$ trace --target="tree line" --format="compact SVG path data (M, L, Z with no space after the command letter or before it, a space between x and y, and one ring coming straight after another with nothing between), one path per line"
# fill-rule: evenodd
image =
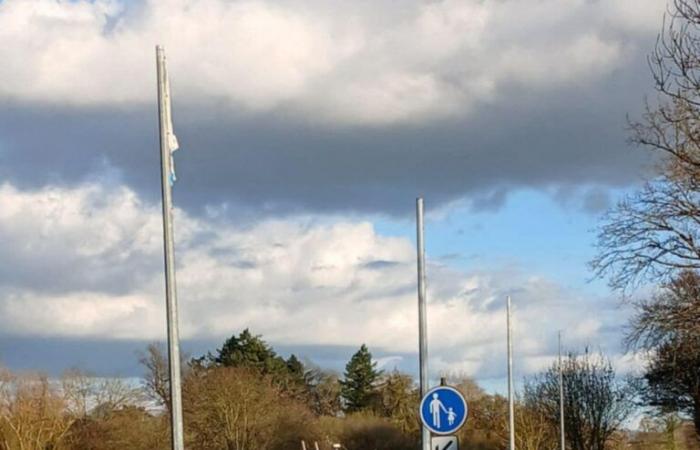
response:
M183 404L187 448L195 450L276 450L301 448L301 440L325 450L337 443L350 450L418 450L420 439L420 424L418 416L419 390L412 377L396 370L381 372L365 344L350 358L342 375L302 362L295 354L284 359L260 337L246 330L227 339L217 351L183 361ZM75 370L67 372L59 382L37 375L17 375L4 370L0 375L0 450L54 450L169 449L169 386L167 361L160 345L151 344L138 356L144 371L141 386L135 387L120 380L95 378ZM560 369L556 362L543 372L525 380L524 388L516 400L516 444L522 450L558 450L558 375L561 368L564 376L567 442L572 450L598 450L622 448L660 449L624 430L624 425L637 406L634 400L637 387L633 379L617 377L609 360L602 355L587 351L567 354ZM458 432L464 448L488 450L504 449L508 438L506 397L486 392L471 378L452 375L447 380L465 394L471 408L467 425ZM647 437L664 440L664 430L653 428L650 418ZM648 446L629 447L644 441Z

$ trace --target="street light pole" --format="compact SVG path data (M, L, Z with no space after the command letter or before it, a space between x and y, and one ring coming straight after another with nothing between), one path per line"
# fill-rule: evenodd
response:
M423 199L419 197L416 202L417 248L418 295L419 331L419 355L420 377L420 388L421 398L428 392L428 361L427 338L426 299L425 249L424 246L424 223L423 218L424 214ZM422 450L430 450L430 431L424 426L422 426Z
M559 378L560 416L560 430L561 450L565 450L565 428L564 401L563 373L562 357L561 346L561 331L559 331L558 336L558 350L559 372Z
M507 331L508 363L508 391L509 413L509 450L515 450L515 436L514 413L514 402L513 371L512 367L513 363L512 358L512 335L511 312L511 297L507 296Z

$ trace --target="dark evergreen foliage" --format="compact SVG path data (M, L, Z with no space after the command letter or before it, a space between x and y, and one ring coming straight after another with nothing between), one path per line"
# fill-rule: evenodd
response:
M237 336L233 335L225 341L221 349L217 349L217 354L214 361L217 365L227 367L239 367L255 369L266 375L279 375L288 373L287 364L284 359L277 355L273 349L258 335L251 334L249 330L245 329Z
M371 407L376 390L375 383L382 372L376 370L376 362L372 362L372 356L365 344L363 344L347 363L344 378L341 382L341 395L344 401L344 408L346 412L357 412Z

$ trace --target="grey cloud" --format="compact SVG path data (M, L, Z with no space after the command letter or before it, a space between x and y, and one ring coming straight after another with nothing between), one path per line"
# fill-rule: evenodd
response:
M637 182L649 155L626 147L625 114L637 115L651 82L644 56L652 47L663 0L640 2L641 13L627 14L622 0L571 6L564 2L445 2L444 6L413 0L398 7L393 1L357 2L284 0L280 2L259 2L260 14L247 18L289 27L257 36L269 44L248 54L239 44L251 27L242 23L237 1L218 6L225 18L208 24L205 11L216 2L177 2L165 9L158 1L116 3L123 11L111 11L106 24L100 7L85 2L93 20L89 33L100 33L105 51L96 51L72 34L67 41L77 56L53 76L40 71L62 61L62 53L33 45L31 29L7 46L7 59L37 78L37 83L27 83L20 70L10 71L0 103L0 178L24 187L78 183L91 179L116 183L124 181L153 202L159 199L159 166L153 64L137 38L151 39L150 31L163 28L151 19L163 13L199 39L184 39L177 33L164 35L171 43L175 125L182 149L176 156L179 180L175 190L176 204L198 214L218 213L238 217L309 212L410 214L414 196L425 195L430 208L465 198L476 208L497 209L514 189L591 185L622 186ZM212 40L198 29L222 35L204 58L208 71L198 70L198 49ZM49 21L44 30L47 42L64 34ZM258 53L270 47L279 58L261 58ZM602 202L590 197L586 207L596 209ZM553 19L542 23L541 12L553 11ZM300 33L306 37L298 42L283 33ZM110 57L113 47L122 50L122 59ZM511 22L517 13L523 21L517 28ZM356 17L357 27L348 25L345 17ZM43 14L38 6L31 14Z
M365 268L373 270L379 270L394 267L403 263L397 261L377 260L373 261L367 262L361 265Z
M30 289L36 292L59 294L73 292L78 287L83 290L103 292L116 295L128 293L141 286L162 270L162 255L134 250L125 262L119 255L119 249L114 249L102 254L102 258L84 257L60 247L49 248L41 252L26 253L23 248L27 242L2 238L8 238L0 229L0 238L3 242L3 251L0 257L0 291L4 294L20 289Z
M431 208L466 197L478 208L497 208L511 189L585 185L622 186L638 182L650 155L625 145L625 113L638 111L647 80L632 72L646 72L641 62L613 76L605 84L561 92L542 97L514 91L507 102L481 108L480 113L457 120L377 127L317 125L274 114L253 117L232 116L230 110L212 105L197 110L177 110L176 127L182 149L175 155L179 179L174 191L177 204L195 214L205 214L207 205L227 204L226 215L263 214L283 214L296 212L341 212L410 214L415 196L425 196ZM109 175L136 188L140 194L155 202L159 197L159 167L155 109L107 110L60 110L14 106L0 113L0 177L24 188L48 184L72 184ZM621 91L617 85L627 80L628 87Z
M54 376L58 376L67 369L78 368L100 376L139 377L145 372L138 362L139 354L153 341L135 340L48 338L9 336L0 334L0 364L17 371L39 371ZM290 345L269 341L276 352L284 357L294 354L304 360L320 367L342 373L348 360L358 349L362 342L358 341L357 346L327 345ZM407 373L417 374L417 354L388 352L380 348L369 348L375 359L390 356L399 356L396 362L392 362L387 370L393 370L394 366ZM197 357L216 350L228 336L222 336L221 339L191 339L182 341L182 349L186 354ZM232 330L231 334L237 334L241 330Z

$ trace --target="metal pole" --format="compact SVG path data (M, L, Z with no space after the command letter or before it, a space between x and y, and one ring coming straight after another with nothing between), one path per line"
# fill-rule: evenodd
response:
M168 130L167 113L165 102L166 90L166 72L164 51L162 47L156 46L157 65L159 122L160 136L161 178L164 242L165 277L169 370L170 388L171 446L172 450L184 450L184 439L182 413L180 356L179 341L177 299L175 273L173 223L172 222L172 195L170 183L170 164L171 158L167 135Z
M507 329L508 379L508 390L509 412L509 450L515 450L515 436L514 413L514 398L513 400L514 392L513 381L512 358L512 335L511 312L511 297L507 296Z
M420 386L421 398L428 392L428 361L427 338L426 309L426 285L425 262L424 233L424 224L423 217L424 211L422 198L417 198L416 203L417 233L417 261L418 283L418 301L419 323L419 354L420 376ZM429 430L423 425L421 434L422 440L422 450L430 450L430 441L431 435Z
M559 382L560 410L560 428L561 450L565 450L565 438L564 405L564 398L563 375L562 355L561 350L561 331L559 331L558 336L558 350L559 372Z

